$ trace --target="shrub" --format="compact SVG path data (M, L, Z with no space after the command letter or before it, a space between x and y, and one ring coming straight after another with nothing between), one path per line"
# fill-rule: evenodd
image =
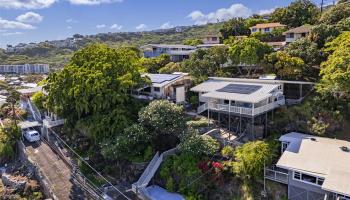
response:
M219 150L219 143L214 139L209 136L205 135L206 136L201 136L196 134L192 134L186 138L180 143L179 148L182 153L188 154L196 156L207 156L212 155Z
M221 151L221 155L225 157L232 158L234 155L234 148L230 146L225 146Z

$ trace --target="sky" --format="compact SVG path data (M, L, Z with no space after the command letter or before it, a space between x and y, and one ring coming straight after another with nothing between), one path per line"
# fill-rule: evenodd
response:
M64 39L71 36L76 33L87 35L99 33L116 32L143 31L186 25L203 24L210 22L223 21L227 20L233 17L247 17L254 13L267 13L272 12L274 8L288 5L292 0L0 0L0 47L5 47L8 43L13 45L23 42L38 42L48 40L53 40Z

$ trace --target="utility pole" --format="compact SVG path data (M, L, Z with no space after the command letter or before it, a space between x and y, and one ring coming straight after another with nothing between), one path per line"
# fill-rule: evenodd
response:
M323 11L324 0L321 0L321 14Z

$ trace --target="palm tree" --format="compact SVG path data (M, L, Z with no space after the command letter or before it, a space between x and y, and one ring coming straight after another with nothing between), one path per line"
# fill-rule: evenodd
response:
M12 113L12 119L13 119L16 126L17 126L16 114L15 109L15 105L20 98L20 93L16 90L8 85L6 82L0 81L0 89L5 90L7 90L8 94L7 99L6 97L6 102L10 104L11 105Z

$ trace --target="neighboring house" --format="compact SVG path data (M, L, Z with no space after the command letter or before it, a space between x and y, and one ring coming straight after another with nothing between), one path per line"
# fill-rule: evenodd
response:
M279 50L283 49L283 48L286 44L286 42L267 42L268 45L272 47L275 51L279 51Z
M293 132L284 135L279 138L281 145L281 156L276 165L277 168L272 169L268 168L265 169L265 178L288 185L288 199L293 200L305 199L310 200L350 200L350 142L346 141L314 136Z
M22 65L0 65L0 74L45 74L49 73L49 65L47 64L24 64Z
M191 54L196 51L196 47L188 45L178 45L172 44L174 45L162 44L149 44L141 47L143 51L144 57L148 58L161 56L159 55L164 54L165 54L169 55L171 60L174 62L178 62L189 58L190 54Z
M251 33L261 32L262 33L269 33L273 31L275 29L280 28L284 28L287 26L279 23L265 23L263 24L256 24L255 26L251 27L250 26Z
M203 41L203 44L220 44L220 39L221 37L219 35L215 34L209 34L205 36L202 41Z
M177 103L181 103L185 102L185 94L189 87L191 83L190 76L186 73L176 72L172 74L145 74L142 76L150 78L151 84L137 89L132 92L133 96L140 99L146 99L150 100L157 99L165 99L173 101Z
M309 25L304 25L299 27L291 29L283 33L286 37L286 38L285 42L288 43L294 42L296 40L300 38L306 37L310 34L311 30L311 26Z
M234 131L240 135L244 133L250 134L250 138L262 137L266 134L267 122L267 113L279 107L283 106L287 103L296 103L300 102L312 87L312 83L307 82L291 81L254 79L228 78L210 77L209 80L202 83L192 88L191 91L198 93L199 99L199 106L197 110L198 114L206 115L218 121L222 126ZM305 89L303 91L303 85Z

